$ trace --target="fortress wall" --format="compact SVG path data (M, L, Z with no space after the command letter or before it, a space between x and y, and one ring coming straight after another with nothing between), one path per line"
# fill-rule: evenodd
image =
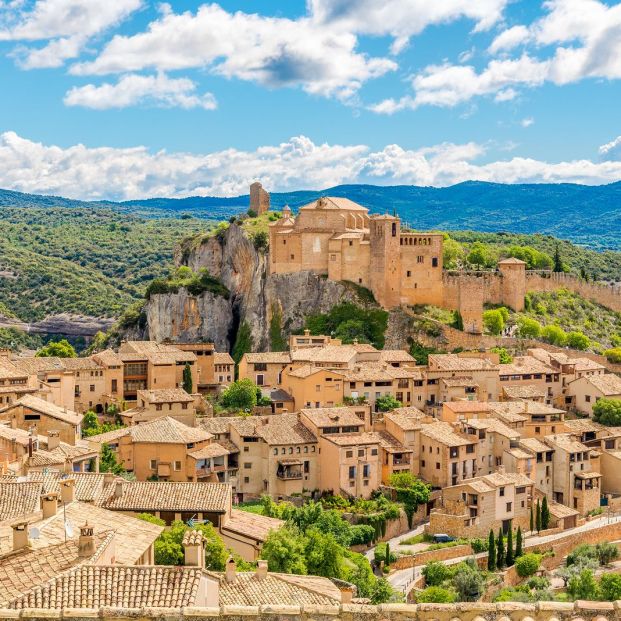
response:
M0 621L15 621L44 619L48 621L84 621L96 619L112 619L120 621L213 621L219 618L228 621L333 621L337 619L344 621L606 621L621 620L621 602L598 602L578 601L565 603L559 602L541 602L530 604L513 602L487 603L480 602L449 604L384 604L376 606L371 605L345 604L330 606L289 606L285 605L261 606L227 606L207 608L140 608L126 609L118 608L70 609L36 609L16 610L0 609Z
M615 311L621 312L621 285L617 284L613 286L587 282L573 275L563 273L528 271L526 273L526 291L554 291L561 288L565 288L578 294L585 298L592 300Z

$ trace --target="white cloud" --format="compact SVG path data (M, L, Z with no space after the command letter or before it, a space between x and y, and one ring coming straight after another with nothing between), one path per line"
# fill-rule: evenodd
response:
M123 76L116 84L105 83L98 86L91 84L80 87L74 87L65 95L64 103L69 106L81 106L101 110L115 108L122 108L143 103L156 105L164 107L178 107L186 109L199 107L208 110L214 110L217 106L215 98L210 92L200 95L196 93L196 83L189 79L185 78L172 79L163 74L155 76L146 76L132 74Z
M316 144L302 135L277 145L260 147L252 151L231 149L205 154L151 152L144 147L126 148L90 148L80 144L66 148L45 145L25 139L12 132L0 134L0 186L20 191L53 194L85 199L127 199L153 196L178 197L193 195L212 195L231 196L246 192L249 184L259 177L270 190L291 190L303 187L320 189L341 183L367 182L385 184L448 185L467 180L506 182L572 182L592 184L606 183L621 179L621 162L578 160L554 163L519 157L485 163L477 163L485 153L485 147L476 143L456 144L446 143L418 149L406 149L398 145L389 145L375 152L364 145L342 145Z
M319 26L307 18L296 20L258 16L239 12L232 14L215 4L201 6L195 14L189 12L178 14L167 11L157 20L150 24L147 31L133 36L115 36L94 61L75 65L70 71L77 75L107 74L148 69L163 71L197 68L206 68L225 77L253 81L269 87L300 86L309 93L346 99L352 96L364 82L396 69L394 61L380 57L372 58L357 51L357 37L353 34Z
M23 68L54 67L61 66L65 60L77 57L90 38L120 23L141 6L141 0L107 0L99 2L92 0L36 0L32 6L14 2L4 5L0 3L0 41L32 42L43 41L48 42L42 48L19 46L13 54Z
M433 2L426 0L348 0L309 0L310 11L314 20L331 28L337 27L354 33L376 35L389 35L395 38L392 51L397 54L407 43L409 38L420 33L428 26L452 22L463 17L475 22L475 30L486 30L500 20L508 0L444 0Z
M621 161L621 136L619 136L610 142L600 146L598 151L602 159L615 161Z
M450 107L480 96L494 96L496 101L505 101L517 97L519 87L533 88L547 82L562 85L590 78L621 79L621 4L609 6L597 0L549 0L543 4L548 13L528 27L515 26L499 34L488 49L492 53L503 52L503 57L493 59L479 72L472 66L444 64L427 66L412 78L413 95L407 95L398 100L390 99L370 107L375 112L389 114L404 109L427 105ZM526 49L519 57L509 58L505 53L521 44L526 44ZM555 46L549 55L540 53L548 46Z
M523 119L522 119L520 123L520 124L523 128L527 128L534 124L534 118L532 117L527 117Z

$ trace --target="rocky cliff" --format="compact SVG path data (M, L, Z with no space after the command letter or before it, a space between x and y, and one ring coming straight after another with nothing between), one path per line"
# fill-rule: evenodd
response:
M268 258L266 253L257 250L239 225L231 224L225 231L210 237L199 237L184 242L175 254L176 266L186 265L196 272L204 268L230 291L229 299L209 292L194 297L183 287L178 292L152 295L145 306L146 326L144 337L160 341L166 339L173 341L213 341L220 351L231 351L242 327L249 334L252 349L256 351L268 351L281 339L303 326L304 318L310 314L329 311L335 304L344 301L358 301L357 286L335 282L308 272L274 275L269 275L267 268Z

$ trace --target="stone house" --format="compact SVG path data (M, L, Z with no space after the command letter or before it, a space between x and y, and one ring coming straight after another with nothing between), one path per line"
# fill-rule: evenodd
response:
M587 376L583 376L572 381L567 385L566 392L573 400L574 406L578 411L593 416L593 406L600 398L613 399L621 399L621 378L613 374L606 373Z

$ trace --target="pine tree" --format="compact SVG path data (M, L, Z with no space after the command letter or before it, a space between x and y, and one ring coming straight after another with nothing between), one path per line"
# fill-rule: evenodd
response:
M497 558L496 563L498 568L501 569L505 566L505 559L504 540L503 535L502 528L500 528L498 533L496 549Z
M516 559L523 555L523 544L521 527L519 525L518 527L516 538L516 540L515 557Z
M191 369L190 365L187 362L183 371L183 376L182 387L188 394L192 394L193 390L193 383Z
M530 517L529 532L531 532L531 534L534 530L534 517L532 504L531 503L530 512Z
M513 536L512 527L510 527L508 531L507 539L506 560L506 565L509 567L513 565L514 563Z
M539 501L540 500L537 500L536 511L535 523L536 529L538 533L540 532L542 528L541 513L541 507Z
M550 513L546 496L544 496L541 507L541 522L542 530L547 530L549 526L550 518Z
M553 272L562 272L564 271L561 257L560 252L559 245L557 242L555 249L553 260Z
M493 530L490 529L488 540L488 571L496 571L496 545Z

